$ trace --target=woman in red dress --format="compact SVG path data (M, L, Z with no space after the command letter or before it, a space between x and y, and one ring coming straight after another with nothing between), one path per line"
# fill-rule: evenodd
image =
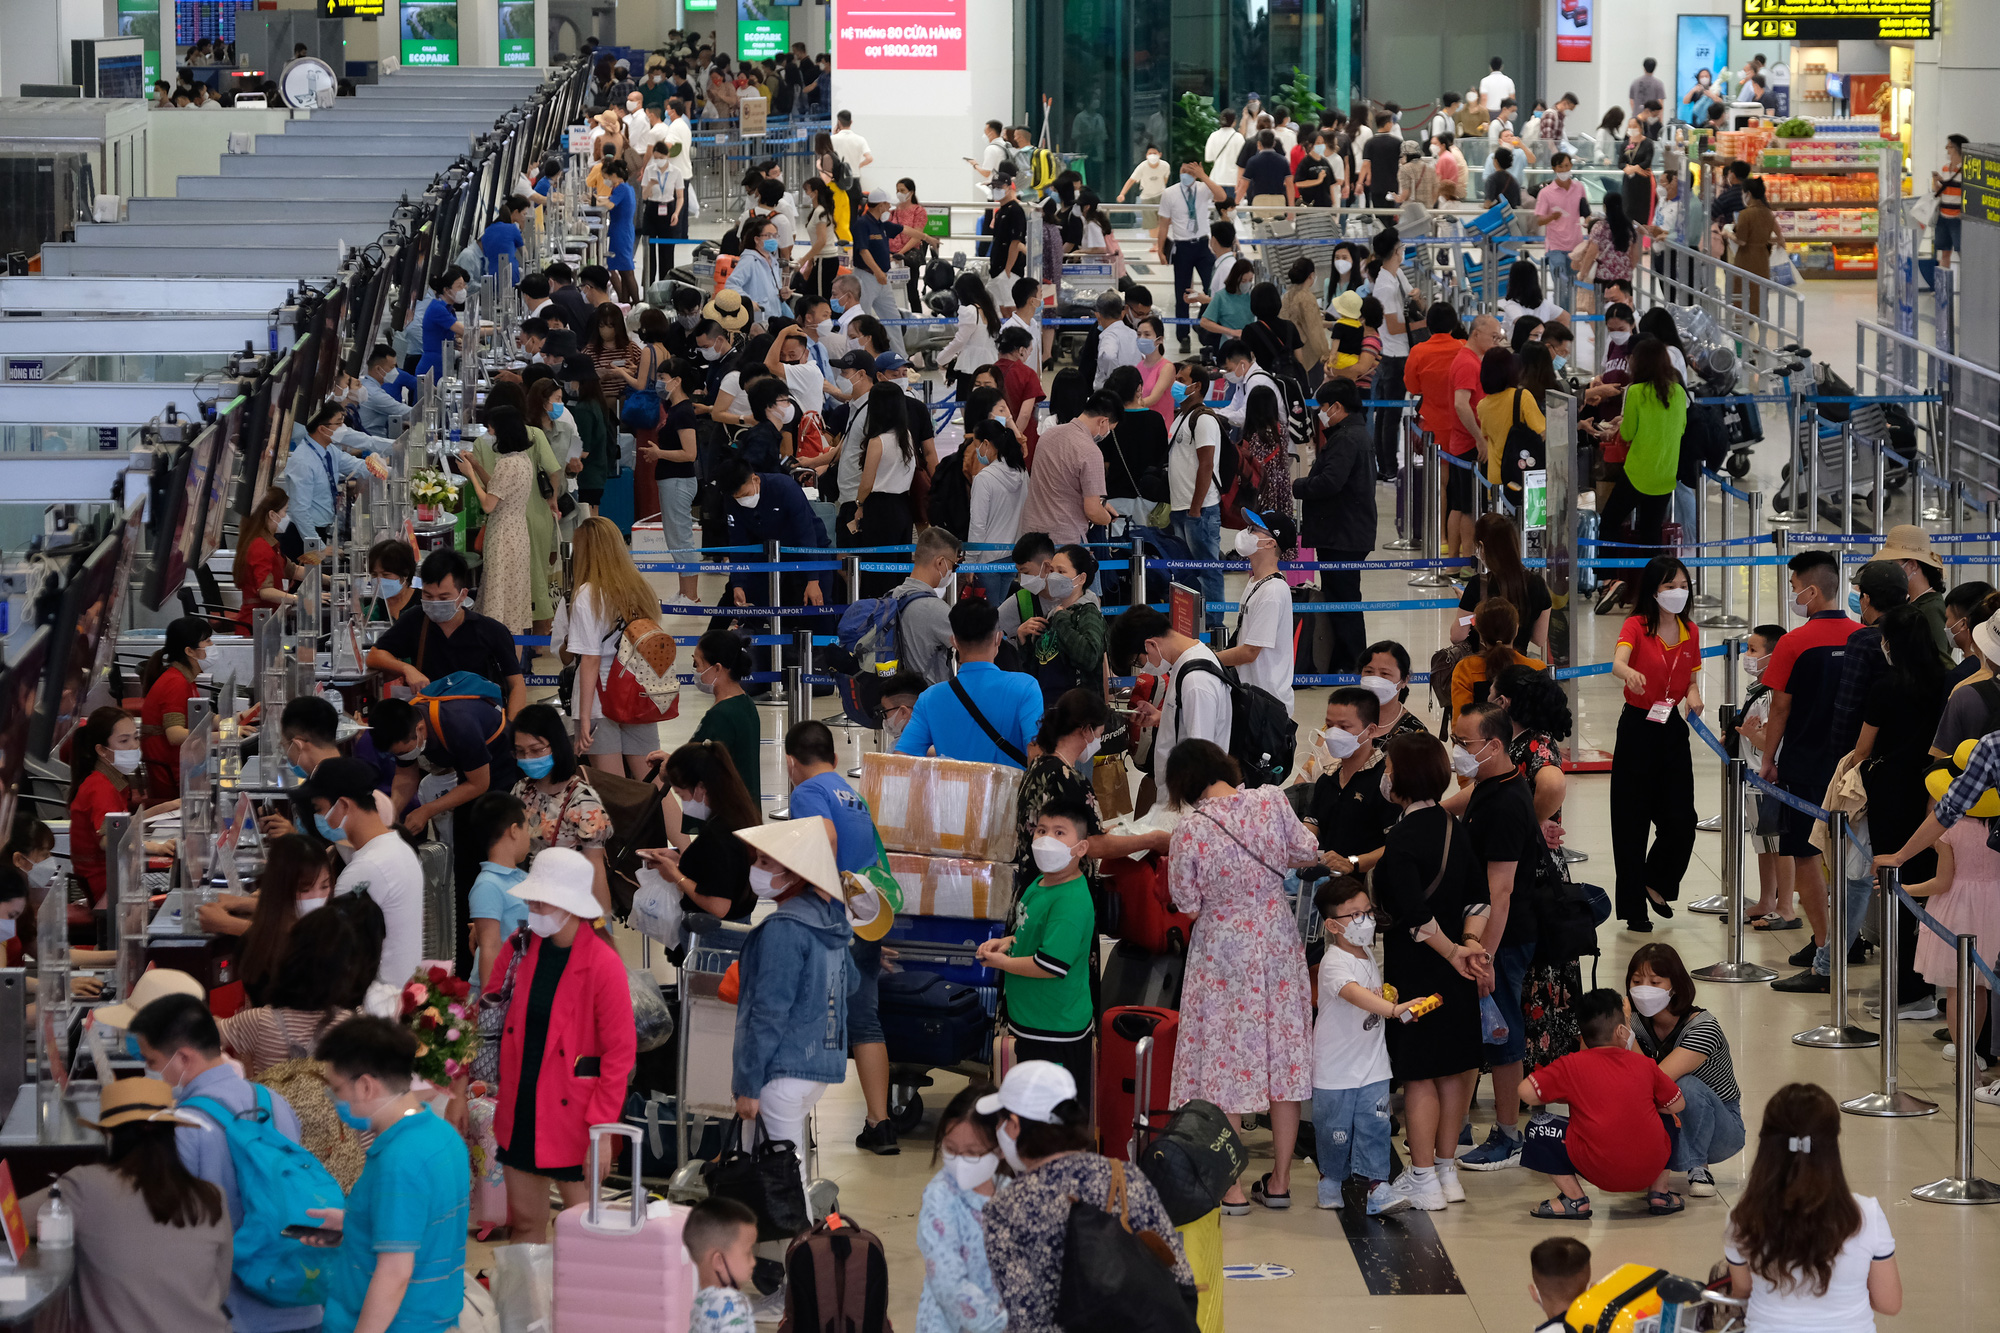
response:
M240 523L232 575L241 596L241 605L233 616L245 635L253 628L253 612L260 607L276 610L296 602L296 596L285 587L303 577L302 565L288 562L277 548L276 536L289 523L287 491L271 485L252 512ZM301 559L303 564L318 564L319 552L307 552Z
M139 730L150 799L157 802L173 799L179 795L179 747L189 734L187 719L190 703L197 694L196 684L212 648L212 633L206 621L195 617L182 617L169 624L164 646L142 665L141 677L147 683Z
M138 720L123 709L107 705L94 710L73 738L69 761L74 776L70 804L70 853L73 872L85 881L94 905L102 906L106 888L106 854L102 826L107 815L119 813L161 813L177 808L178 800L146 807L137 777L143 763ZM172 842L147 842L147 851L172 854Z

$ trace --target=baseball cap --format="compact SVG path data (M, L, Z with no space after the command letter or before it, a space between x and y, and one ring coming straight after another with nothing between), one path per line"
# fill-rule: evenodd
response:
M873 368L877 374L884 374L907 366L911 363L902 355L892 350L881 354L874 359Z
M1007 1072L997 1092L980 1098L974 1107L980 1115L992 1115L1005 1109L1025 1119L1046 1123L1057 1123L1053 1110L1063 1102L1076 1100L1077 1091L1074 1077L1066 1068L1048 1061L1030 1060L1018 1063Z
M1868 599L1878 611L1885 612L1903 605L1909 600L1909 586L1908 575L1896 560L1875 560L1863 565L1854 581L1857 590Z
M882 204L890 202L890 197L887 192L879 188L868 190L865 201L870 205Z
M875 371L877 358L860 349L852 349L834 360L831 364L835 369Z

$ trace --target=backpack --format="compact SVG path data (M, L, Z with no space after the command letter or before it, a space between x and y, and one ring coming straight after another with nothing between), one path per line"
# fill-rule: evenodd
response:
M252 1081L286 1100L299 1119L302 1145L326 1167L343 1191L352 1189L364 1166L366 1151L359 1134L339 1121L327 1084L324 1066L295 1044L292 1057L268 1067Z
M1229 751L1241 768L1244 788L1283 783L1295 762L1296 722L1276 698L1259 687L1242 684L1235 670L1200 658L1188 662L1175 672L1174 686L1177 717L1186 676L1192 669L1219 677L1231 693L1231 738Z
M1559 853L1544 848L1536 866L1530 906L1537 926L1536 961L1545 965L1560 965L1586 957L1597 958L1602 953L1597 941L1597 928L1604 918L1598 911L1594 899L1602 893L1571 879Z
M254 1109L238 1115L210 1097L191 1097L182 1105L206 1114L219 1125L228 1143L230 1159L237 1178L243 1214L234 1236L233 1274L249 1292L268 1304L290 1308L324 1303L328 1295L324 1279L331 1266L319 1249L282 1233L288 1225L317 1226L317 1219L307 1216L307 1208L344 1208L344 1193L330 1172L306 1147L285 1137L274 1124L270 1089L253 1084Z
M587 785L597 795L612 826L603 846L607 886L615 913L623 920L630 914L638 887L638 874L645 865L638 851L666 845L659 790L650 779L634 779L624 774L592 769L588 772Z
M1038 192L1049 188L1063 169L1060 158L1047 146L1038 146L1029 151L1028 157L1029 173L1029 188Z
M606 719L624 725L654 724L678 717L678 683L671 671L676 655L675 639L652 620L644 618L620 622L618 646L603 688L601 704Z
M842 612L836 633L837 643L825 650L825 664L843 679L838 683L847 715L860 725L874 728L880 723L876 714L882 682L899 669L900 622L909 604L932 593L912 593L898 600L887 597L858 599Z
M1158 1193L1170 1219L1178 1227L1185 1226L1215 1210L1230 1187L1248 1165L1248 1153L1221 1110L1210 1102L1194 1098L1172 1113L1163 1128L1141 1130L1137 1165Z
M887 1311L888 1277L884 1248L874 1233L855 1227L836 1212L818 1223L789 1246L784 1261L787 1301L779 1333L893 1333Z

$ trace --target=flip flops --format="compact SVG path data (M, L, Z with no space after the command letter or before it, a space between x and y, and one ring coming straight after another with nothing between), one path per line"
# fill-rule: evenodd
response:
M1798 918L1780 918L1775 913L1770 916L1750 923L1753 930L1764 932L1789 931L1802 929L1802 921Z
M1274 1193L1268 1188L1272 1173L1265 1173L1259 1180L1253 1183L1249 1192L1252 1200L1270 1209L1279 1210L1290 1209L1292 1200L1290 1193Z
M1587 1220L1592 1216L1591 1203L1587 1196L1574 1199L1559 1195L1553 1199L1540 1201L1531 1211L1531 1216L1542 1219L1563 1220Z

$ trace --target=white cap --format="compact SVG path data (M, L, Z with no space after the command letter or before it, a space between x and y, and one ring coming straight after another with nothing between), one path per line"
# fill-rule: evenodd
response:
M1054 1108L1063 1102L1076 1100L1077 1090L1073 1075L1063 1066L1048 1061L1030 1060L1015 1065L1005 1076L998 1092L979 1099L975 1108L981 1115L990 1115L1005 1109L1025 1119L1046 1123L1056 1123Z
M509 895L533 904L538 903L550 905L587 921L595 920L603 915L603 909L593 893L594 867L578 850L552 846L536 854L529 873L519 884L508 890Z

